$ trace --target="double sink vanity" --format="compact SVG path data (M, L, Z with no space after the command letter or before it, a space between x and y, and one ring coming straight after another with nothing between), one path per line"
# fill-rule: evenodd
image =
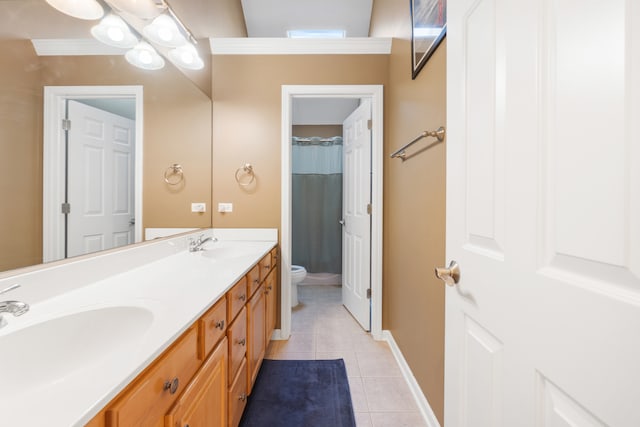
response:
M27 303L30 310L19 316L3 314L5 325L0 328L0 376L4 385L0 390L0 410L3 425L28 426L198 426L237 426L254 382L276 323L278 276L277 229L214 229L200 231L42 267L0 280L0 290L20 285L0 296L0 301L13 300ZM204 240L208 241L194 246L195 239Z

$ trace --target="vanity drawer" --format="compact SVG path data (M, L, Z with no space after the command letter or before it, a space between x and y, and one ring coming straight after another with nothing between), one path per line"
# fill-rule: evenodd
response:
M247 361L244 357L241 362L238 374L233 381L232 385L229 387L228 398L228 413L229 427L236 427L238 426L247 402Z
M178 397L189 382L201 364L198 358L198 336L197 327L193 326L181 337L129 386L125 391L106 411L106 427L116 427L150 425L157 425L162 421L165 414Z
M271 253L267 253L262 259L259 263L260 271L260 282L263 282L266 277L271 270L272 266Z
M240 312L240 313L228 329L227 334L229 345L229 384L232 381L241 364L242 360L245 358L247 345L247 320L246 309L244 306Z
M252 296L258 288L260 284L260 267L258 263L247 273L246 278L247 278L248 296Z
M247 291L247 279L244 275L227 293L227 318L229 325L244 306L248 300Z
M199 356L201 360L204 360L218 342L225 334L226 328L228 324L227 319L227 302L226 297L223 296L211 309L200 318L199 323L200 347Z

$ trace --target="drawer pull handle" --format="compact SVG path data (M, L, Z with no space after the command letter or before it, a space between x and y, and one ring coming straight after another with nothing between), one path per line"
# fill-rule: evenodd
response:
M215 323L215 328L222 330L224 329L225 321L223 320L221 320Z
M242 393L238 398L238 400L242 401L243 402L245 401L247 397L246 393Z
M166 381L164 384L164 390L169 390L170 394L175 394L178 389L179 385L179 380L177 377L170 381Z
M237 340L237 344L242 345L240 346L244 346L246 343L246 339L245 338Z
M244 301L242 302L246 301L246 294L243 294L238 297L241 301Z
M268 265L264 265L264 268L268 270L269 268L270 270L270 264L266 264Z
M259 279L257 278L253 280L253 283L257 285L259 283Z

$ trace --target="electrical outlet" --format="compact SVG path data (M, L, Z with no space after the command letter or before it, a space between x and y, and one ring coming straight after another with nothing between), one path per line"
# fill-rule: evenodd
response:
M232 212L233 210L233 204L231 203L218 203L218 212L227 213Z
M206 212L206 203L199 202L197 203L192 203L191 206L191 212L199 213L203 213Z

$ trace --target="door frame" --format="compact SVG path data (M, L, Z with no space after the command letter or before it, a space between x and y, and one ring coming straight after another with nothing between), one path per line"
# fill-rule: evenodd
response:
M136 243L142 241L142 189L143 155L143 85L129 85L127 86L44 86L43 149L43 262L59 260L64 258L64 249L65 229L63 216L59 214L61 205L64 200L65 176L65 136L62 127L62 121L65 117L65 100L108 98L131 98L135 100L135 138L134 205L135 213L134 238Z
M293 98L370 98L372 105L372 121L371 184L372 188L371 239L371 335L378 340L383 339L382 328L382 286L383 192L383 85L282 85L281 144L281 233L280 237L281 255L280 263L281 277L281 316L280 329L275 332L274 339L288 339L291 333L291 282L290 278L291 262L291 147Z

